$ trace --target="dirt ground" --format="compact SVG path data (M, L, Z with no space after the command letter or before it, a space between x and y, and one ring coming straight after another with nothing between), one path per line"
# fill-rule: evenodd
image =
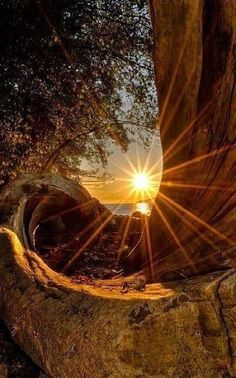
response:
M138 217L120 216L113 216L107 227L103 230L102 235L86 248L81 250L81 242L77 234L71 235L66 233L60 234L66 242L65 243L56 241L54 245L48 246L42 238L37 241L39 248L37 252L47 265L57 272L62 272L78 283L93 284L94 280L111 279L127 275L129 273L126 258L131 252L140 239L144 220L143 219L144 215L138 214ZM79 250L79 258L75 260L67 271L63 271L63 268L66 264L77 252ZM86 244L87 241L82 242Z

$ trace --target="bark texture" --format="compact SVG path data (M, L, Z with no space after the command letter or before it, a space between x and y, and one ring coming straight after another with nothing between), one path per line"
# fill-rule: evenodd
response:
M139 292L134 277L129 279L130 289L127 293L121 295L121 281L102 281L93 287L73 284L70 280L50 270L35 253L24 249L15 233L7 229L1 228L0 235L1 254L0 259L1 282L0 287L0 311L15 340L30 357L51 377L59 378L136 377L217 377L236 376L235 322L236 312L236 272L232 270L205 276L179 283L170 283L165 287L161 284L149 284L144 292Z
M5 223L5 228L0 228L0 313L11 333L13 338L30 357L37 364L51 377L59 378L144 377L236 377L235 323L236 317L236 271L230 270L183 281L163 284L150 284L145 286L138 275L115 280L96 281L92 286L75 284L68 278L51 270L37 255L25 246L31 242L30 225L39 223L42 215L50 213L51 203L47 201L48 207L42 206L42 198L54 193L64 200L62 194L89 203L87 193L70 180L49 175L24 177L8 187L2 194L1 209L1 221Z
M154 39L154 61L160 112L159 122L163 149L164 170L159 194L156 200L156 206L152 213L150 223L155 279L165 280L207 272L232 266L236 250L235 232L236 222L236 125L235 68L236 56L235 52L236 40L236 1L193 0L150 0Z
M49 239L55 237L55 234L65 234L71 231L82 234L81 243L90 235L98 229L101 222L97 204L82 185L69 179L50 174L35 174L33 175L26 175L6 186L0 194L0 225L5 224L10 227L15 231L23 245L28 249L37 250L37 234L38 226L42 224L45 225L44 230L49 230Z
M77 200L78 187L66 180L41 176L28 185L23 178L19 185L4 192L1 204L1 221L6 227L0 229L0 312L16 341L28 355L52 377L58 378L143 377L236 377L236 272L231 269L181 281L162 284L150 284L141 290L137 276L127 278L129 291L122 295L123 280L97 282L94 286L77 285L65 277L49 269L36 254L28 249L34 244L32 233L45 210L42 204L38 207L35 197L35 183L38 188L38 194L63 188L63 193ZM235 219L235 129L235 1L151 0L151 7L155 42L154 57L160 108L160 125L164 156L164 171L160 194L156 202L158 208L151 214L150 227L156 277L166 280L176 277L231 267L235 249L234 237ZM181 207L176 208L173 200L200 218L200 223L186 214L180 219ZM205 159L200 159L189 166L186 162L204 154L211 154ZM170 225L177 237L170 234ZM171 168L183 163L182 167L177 169ZM196 185L190 190L187 186ZM220 153L213 152L220 149Z

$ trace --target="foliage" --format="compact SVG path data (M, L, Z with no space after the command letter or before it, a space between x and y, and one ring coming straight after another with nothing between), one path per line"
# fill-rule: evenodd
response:
M147 3L143 0L93 0L89 1L79 0L5 0L0 1L2 11L0 36L2 49L0 60L0 88L1 92L0 107L0 156L2 163L0 174L1 183L5 183L22 173L50 169L59 170L67 174L78 175L81 159L85 158L93 162L100 162L105 166L113 142L120 145L125 151L132 137L132 130L136 129L144 142L148 143L149 130L155 130L155 95L151 57L151 31Z

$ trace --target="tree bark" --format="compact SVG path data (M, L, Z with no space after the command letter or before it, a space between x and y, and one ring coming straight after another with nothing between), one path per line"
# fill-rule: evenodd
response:
M78 183L66 178L51 174L45 174L25 175L4 187L0 194L0 225L5 224L15 231L24 247L33 250L38 250L35 241L35 232L37 226L51 218L55 219L62 214L67 212L70 216L70 224L65 225L64 233L71 230L76 222L77 226L76 233L83 232L83 238L81 238L81 243L99 228L102 219L96 203L84 187ZM102 234L98 232L98 237ZM47 223L46 227L50 226Z
M150 2L154 37L154 58L156 82L159 101L160 117L159 123L163 150L163 175L159 193L150 220L150 230L152 245L153 270L155 274L155 279L166 280L207 272L232 266L236 250L235 228L236 224L236 159L235 67L236 57L235 51L236 33L236 4L234 0L225 1L179 0L168 1L164 0L153 0Z
M63 275L52 270L30 249L31 241L29 231L51 210L50 202L41 205L41 200L46 194L63 192L79 201L88 199L88 194L72 181L52 175L25 176L6 188L1 198L1 220L6 226L0 228L0 314L11 332L13 338L20 346L50 377L61 378L89 378L114 377L131 378L140 376L145 377L203 377L236 376L235 344L235 313L236 271L230 270L176 283L143 285L143 280L137 275L115 280L96 281L93 285L79 285Z
M61 378L97 378L114 377L131 378L140 376L145 377L211 377L236 376L235 344L235 309L236 273L232 270L178 283L171 283L165 286L158 284L147 285L144 292L139 290L135 277L129 277L129 291L125 294L121 294L122 280L117 280L98 282L95 286L77 285L64 276L49 269L36 254L23 248L15 233L8 229L0 228L0 269L1 273L0 290L0 313L11 332L13 338L21 347L50 377Z
M235 347L236 289L236 273L232 269L176 282L161 284L149 284L141 290L136 275L120 280L97 282L94 286L78 285L62 275L53 271L33 252L27 249L22 217L25 201L35 184L21 186L1 198L1 220L6 227L0 229L0 312L16 341L22 348L49 376L58 378L145 377L236 377ZM160 126L164 155L164 171L160 192L150 220L150 229L156 277L166 280L231 266L231 259L235 251L233 239L235 216L235 153L234 145L236 136L233 117L235 86L235 2L190 0L152 0L151 5L155 42L154 57L160 108ZM187 213L181 218L174 213L173 208L183 213L182 206L200 218L200 224ZM212 154L190 165L184 163L204 154ZM121 294L124 280L129 288L127 294ZM173 171L172 167L183 163L182 167ZM174 142L174 148L170 154L170 147ZM191 190L185 185L195 185ZM44 182L48 186L48 178Z

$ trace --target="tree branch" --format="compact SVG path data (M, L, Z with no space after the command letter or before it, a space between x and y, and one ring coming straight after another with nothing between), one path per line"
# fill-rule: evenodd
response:
M51 155L48 159L44 166L42 167L41 172L47 171L49 167L56 161L60 154L62 150L66 147L71 143L75 141L76 139L80 137L84 137L92 132L101 130L104 126L103 124L102 126L98 128L97 126L91 129L86 132L77 134L73 137L63 142Z

